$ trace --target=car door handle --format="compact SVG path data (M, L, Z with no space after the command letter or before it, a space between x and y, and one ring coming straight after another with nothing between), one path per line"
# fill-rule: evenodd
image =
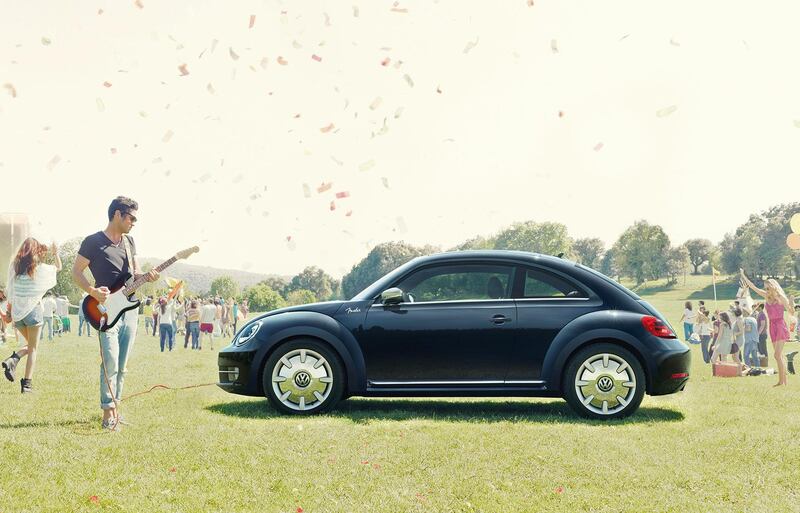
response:
M495 324L503 324L507 322L511 322L512 319L502 314L497 314L492 317L491 321Z

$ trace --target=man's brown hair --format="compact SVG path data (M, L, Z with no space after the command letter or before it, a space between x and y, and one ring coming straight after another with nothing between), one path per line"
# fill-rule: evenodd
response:
M119 210L122 215L130 211L134 210L138 210L138 203L134 200L130 198L123 196L117 196L111 203L108 209L108 218L110 222L112 220L116 211Z

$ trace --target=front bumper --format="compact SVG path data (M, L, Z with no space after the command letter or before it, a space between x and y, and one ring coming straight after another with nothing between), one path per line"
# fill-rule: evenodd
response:
M683 390L688 382L691 363L691 351L687 346L681 349L660 353L656 356L655 367L653 372L649 394L654 396L671 394Z
M258 396L262 395L258 385L258 369L254 369L254 360L256 355L256 351L237 352L223 352L218 353L219 381L216 385L228 392L241 395Z

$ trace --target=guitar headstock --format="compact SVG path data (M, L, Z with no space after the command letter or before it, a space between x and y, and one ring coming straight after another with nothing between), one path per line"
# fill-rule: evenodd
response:
M199 247L197 246L193 246L195 247L188 248L184 250L180 251L176 254L176 258L179 259L185 259L192 255L193 254L198 252L199 251Z

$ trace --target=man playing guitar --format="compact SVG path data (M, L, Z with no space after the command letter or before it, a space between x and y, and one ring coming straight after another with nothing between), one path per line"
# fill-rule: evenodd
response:
M123 274L130 274L127 285L140 278L152 282L160 278L157 269L142 274L135 258L136 251L133 239L127 235L135 225L138 206L136 201L120 195L112 201L108 209L108 225L104 230L88 236L82 242L72 270L72 276L78 286L102 304L109 296L110 289ZM114 326L104 331L98 331L101 348L100 397L103 414L102 428L118 431L120 419L116 410L118 402L121 398L127 361L135 339L138 321L138 309L133 309L125 312ZM95 279L95 286L91 285L83 273L87 266Z

